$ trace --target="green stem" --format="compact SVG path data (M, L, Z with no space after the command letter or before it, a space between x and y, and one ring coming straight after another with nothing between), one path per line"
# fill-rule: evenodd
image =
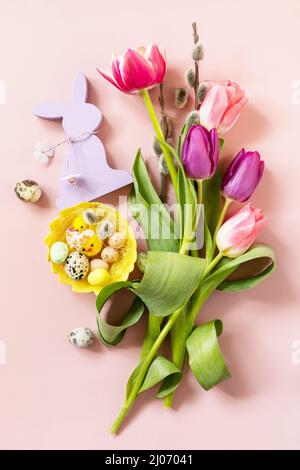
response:
M158 119L155 112L149 93L147 89L140 90L140 92L144 100L147 109L157 137L161 141L165 142L165 138L163 133ZM168 149L164 146L162 146L162 150L165 158L174 188L177 197L177 172L173 161L172 156Z
M218 263L224 255L222 253L218 253L218 254L207 267L203 273L200 282L207 276ZM164 402L164 406L167 408L171 408L172 406L175 393L176 390L175 390L165 397ZM195 311L198 313L201 307L206 299L204 298L200 298L199 301L196 306L191 313L191 316L193 319L192 325L194 322L194 317L196 316ZM184 353L182 359L182 365L176 364L179 369L181 369L183 365L184 361L184 355L185 357ZM189 335L189 332L185 334Z
M232 202L232 200L228 198L226 198L216 227L213 238L212 245L212 256L214 255L216 247L216 242L217 234L219 230L222 225L228 209L230 205Z
M111 431L113 434L117 433L119 428L133 405L135 400L137 397L141 386L143 382L149 367L161 345L175 322L179 315L182 311L182 309L177 309L169 318L167 322L148 353L145 358L137 376L134 385L119 414L117 418L111 427Z
M218 263L222 258L223 257L223 253L219 252L215 258L208 264L202 275L201 280L202 281L212 270Z

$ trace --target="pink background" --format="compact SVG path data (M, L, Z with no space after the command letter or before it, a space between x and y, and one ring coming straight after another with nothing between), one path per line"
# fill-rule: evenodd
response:
M299 260L297 246L299 242L299 131L300 105L293 101L293 83L300 78L299 52L300 30L300 0L268 0L154 1L142 5L140 1L62 0L0 0L0 77L7 85L7 103L0 105L1 168L1 286L0 339L6 343L6 365L0 365L0 448L77 449L164 449L300 448L299 427L300 366L292 363L292 343L300 337L299 302ZM229 159L243 146L260 151L266 162L267 169L262 182L253 199L254 203L262 207L269 219L269 224L261 239L275 246L278 262L277 272L254 290L241 294L216 293L200 315L203 320L223 318L225 332L219 341L234 377L209 393L203 392L189 372L178 392L173 412L163 409L161 402L153 399L153 390L144 394L126 422L126 429L117 437L110 436L108 430L122 403L125 383L137 360L145 324L132 328L118 347L110 350L100 343L89 350L78 350L67 343L67 332L76 326L89 326L95 331L94 296L74 294L51 275L43 242L50 221L56 214L55 202L62 149L49 169L43 167L31 157L34 143L44 138L53 144L64 137L59 123L40 120L31 114L31 107L40 101L69 99L75 74L81 70L86 73L91 85L90 100L99 106L104 115L100 136L106 147L110 165L130 170L137 147L141 146L157 180L155 161L151 153L152 129L139 97L129 97L118 92L101 78L95 69L98 64L108 68L111 52L120 52L126 47L157 41L165 46L168 58L167 89L168 106L172 104L173 88L183 84L184 70L190 65L191 25L197 19L206 51L206 59L201 65L201 78L234 79L246 89L250 102L234 129L227 134L223 159ZM25 205L12 193L15 182L24 178L36 179L42 186L46 195L39 205ZM182 121L184 112L177 117Z

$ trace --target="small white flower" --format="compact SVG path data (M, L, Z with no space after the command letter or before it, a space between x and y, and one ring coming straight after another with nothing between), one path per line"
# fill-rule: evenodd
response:
M38 160L44 165L48 164L49 160L53 158L54 156L54 149L51 149L51 147L44 139L43 141L37 142L34 147L34 150L33 155L36 160Z

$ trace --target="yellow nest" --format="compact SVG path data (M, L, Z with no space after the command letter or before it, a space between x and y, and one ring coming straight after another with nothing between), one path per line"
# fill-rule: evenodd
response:
M72 286L73 291L82 293L93 292L97 295L100 291L102 287L95 286L91 286L88 282L86 278L78 281L73 280L66 274L62 265L58 265L52 262L50 258L50 249L53 243L60 241L66 242L66 237L65 233L67 228L71 226L74 219L79 215L89 208L101 207L103 210L103 216L115 221L117 231L121 231L126 234L126 243L120 251L120 255L117 261L112 264L110 268L110 277L109 284L121 281L127 280L129 273L133 270L137 255L136 246L136 241L132 231L127 222L114 208L95 202L85 202L63 210L59 213L59 217L52 221L50 225L50 234L45 238L45 242L48 248L48 260L51 264L53 273L58 274L59 282Z

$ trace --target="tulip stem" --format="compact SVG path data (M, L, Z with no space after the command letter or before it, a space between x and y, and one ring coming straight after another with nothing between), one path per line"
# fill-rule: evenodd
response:
M216 257L212 260L210 264L209 263L201 276L199 286L206 276L207 276L223 257L223 253L219 252ZM206 300L205 295L202 294L197 300L193 306L191 313L192 323L193 326L196 317L205 300ZM174 391L170 393L165 397L164 402L164 407L167 408L171 408L172 406L175 393L175 389ZM184 361L184 357L181 366L177 366L181 369L182 369Z
M212 247L212 256L214 255L216 247L216 242L217 234L219 230L222 225L228 209L230 205L233 201L229 198L225 198L224 204L219 218L217 223L213 238Z
M142 364L138 374L135 380L134 385L129 395L121 409L119 414L117 418L113 424L111 428L111 432L115 435L118 431L120 426L132 407L142 385L149 367L155 357L158 350L180 314L184 309L180 308L173 313L169 318L167 322L161 331L144 360Z
M147 109L157 137L159 141L165 142L165 138L159 122L154 109L149 93L147 89L140 90L140 92L144 100ZM177 199L178 199L177 178L177 172L170 152L167 147L163 145L162 149L165 159L170 175L173 184Z

